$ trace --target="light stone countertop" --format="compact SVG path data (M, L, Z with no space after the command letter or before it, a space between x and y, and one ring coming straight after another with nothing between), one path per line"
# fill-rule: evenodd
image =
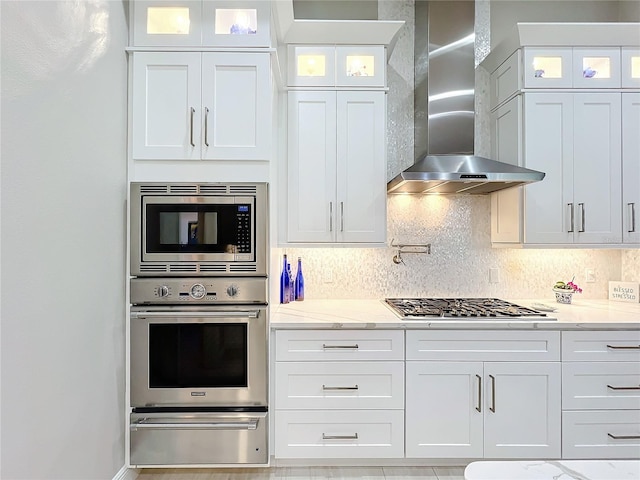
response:
M529 460L527 461L483 461L473 462L467 466L464 472L464 480L552 480L556 479L577 480L640 480L640 461L634 460L567 460L557 461Z
M273 305L271 309L270 325L272 329L469 329L584 330L613 329L640 330L640 303L613 302L608 300L582 300L574 295L573 304L558 304L554 299L502 299L522 306L530 307L537 302L558 309L554 312L545 312L547 317L530 317L522 321L485 319L402 320L381 299L357 300L342 299L308 300L286 304Z

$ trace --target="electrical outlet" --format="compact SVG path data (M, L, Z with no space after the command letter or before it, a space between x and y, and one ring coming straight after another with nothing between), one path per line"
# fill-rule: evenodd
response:
M594 283L596 282L596 278L595 271L594 269L586 269L585 272L585 278L586 283Z
M495 284L500 282L500 272L498 268L490 268L489 271L489 283Z
M333 281L333 277L332 270L331 270L327 269L329 270L324 270L323 275L323 279L324 283L332 283Z

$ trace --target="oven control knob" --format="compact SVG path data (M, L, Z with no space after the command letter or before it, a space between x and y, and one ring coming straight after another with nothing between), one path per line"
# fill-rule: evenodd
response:
M206 291L205 287L201 284L193 284L190 290L190 296L195 299L202 299L206 295Z
M231 286L227 287L227 294L231 297L235 297L238 293L238 287L235 285L229 285Z
M163 285L158 287L156 292L158 297L161 298L165 298L169 296L169 289L167 286Z

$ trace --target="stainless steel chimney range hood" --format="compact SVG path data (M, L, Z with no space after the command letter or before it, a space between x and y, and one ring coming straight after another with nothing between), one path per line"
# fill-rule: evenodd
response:
M475 2L467 0L415 1L415 43L414 72L415 76L414 113L415 163L388 182L387 189L388 194L485 194L542 180L545 173L474 155L474 139L475 37L474 33L475 11ZM518 162L516 158L507 161Z

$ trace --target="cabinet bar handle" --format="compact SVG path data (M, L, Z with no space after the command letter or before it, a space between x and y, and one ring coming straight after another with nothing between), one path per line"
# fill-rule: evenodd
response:
M584 203L578 203L578 205L580 208L581 222L581 226L579 230L577 231L581 232L585 232L585 216Z
M190 142L191 146L195 147L195 144L193 138L193 129L194 117L195 109L192 107L190 107Z
M570 224L570 228L568 231L568 233L573 233L574 231L574 208L573 203L569 203L568 202L567 207L569 207Z
M342 439L357 440L358 438L358 433L354 433L353 435L326 435L324 432L322 435L322 439L325 440Z
M611 438L616 439L628 440L633 439L640 439L640 435L614 435L610 433L606 434Z
M341 218L341 230L339 231L343 232L344 230L344 202L340 202Z
M607 348L614 349L636 350L640 350L640 345L620 346L606 344Z
M492 404L490 408L489 408L491 412L495 413L496 411L496 404L495 399L496 395L495 394L495 378L493 375L489 375L492 385L491 384L492 398Z
M333 204L334 203L330 202L330 232L334 231L333 230Z
M628 207L629 221L630 229L627 231L630 233L636 232L635 227L635 203L628 203Z
M606 385L609 389L618 391L619 390L640 390L640 385L638 386L626 386L618 387L610 385Z
M205 146L209 147L208 138L208 120L209 108L205 106L205 110L204 129L204 140Z
M336 386L334 387L330 386L328 387L323 384L322 389L326 391L333 391L338 390L336 391L345 390L359 390L359 386L357 384L354 386L348 386L340 387Z
M476 407L474 408L479 412L483 411L482 410L481 408L482 404L482 377L476 374L476 377L478 381L478 403Z
M358 344L350 345L329 345L323 344L322 347L324 349L358 349L359 345Z

